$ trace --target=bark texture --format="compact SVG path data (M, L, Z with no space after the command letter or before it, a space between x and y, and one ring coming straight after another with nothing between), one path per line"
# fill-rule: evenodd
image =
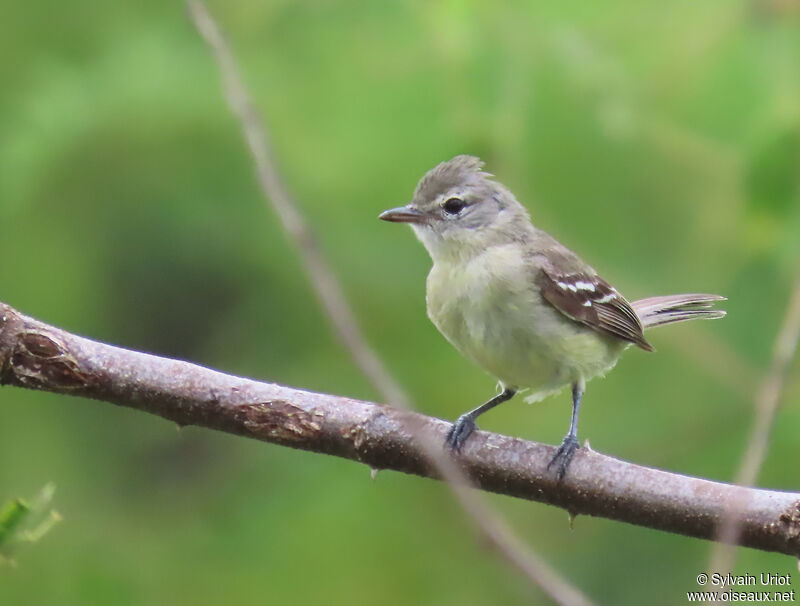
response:
M195 425L296 448L352 459L376 469L388 469L429 477L436 475L408 428L434 433L443 442L449 422L345 397L315 393L224 374L201 366L119 348L77 336L25 316L5 304L0 304L0 384L87 397L152 413L183 425ZM727 503L742 503L735 515L741 531L738 541L741 545L800 556L800 494L739 487L635 465L583 448L579 450L563 482L545 468L555 449L550 446L477 430L457 459L477 488L562 507L574 515L591 515L700 538L715 539Z

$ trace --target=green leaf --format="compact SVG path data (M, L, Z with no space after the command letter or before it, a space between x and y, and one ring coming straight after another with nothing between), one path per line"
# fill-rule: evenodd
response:
M0 512L0 547L11 537L15 530L30 511L30 506L22 499L17 498L5 504Z
M54 510L49 509L55 490L54 484L49 483L30 502L21 498L15 498L5 504L0 511L0 565L11 562L10 555L21 543L35 543L47 534L61 519L60 514Z

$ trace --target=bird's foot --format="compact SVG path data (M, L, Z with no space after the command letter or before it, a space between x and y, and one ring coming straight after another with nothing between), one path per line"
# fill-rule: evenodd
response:
M467 412L459 417L455 423L451 427L447 434L445 441L446 445L456 452L460 451L464 444L468 438L476 428L474 416Z
M551 467L555 466L559 481L563 479L575 453L580 447L579 443L576 437L569 435L565 437L557 451L547 466L548 471Z

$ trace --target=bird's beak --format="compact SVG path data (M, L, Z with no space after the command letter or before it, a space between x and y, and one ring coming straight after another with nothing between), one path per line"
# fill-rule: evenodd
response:
M411 223L421 224L426 222L426 215L420 211L410 206L403 206L384 211L379 215L379 219L392 222Z

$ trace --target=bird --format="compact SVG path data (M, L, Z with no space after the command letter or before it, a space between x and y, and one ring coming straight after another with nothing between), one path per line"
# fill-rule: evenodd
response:
M572 412L569 429L547 466L562 481L579 446L578 419L587 381L612 369L624 350L633 345L647 352L655 351L643 332L657 326L688 320L722 318L727 312L713 307L724 296L699 293L657 296L630 302L575 253L532 223L529 213L509 189L484 170L484 163L475 156L459 155L432 168L419 180L409 204L381 212L380 220L409 224L434 262L426 281L426 306L429 319L457 351L497 379L499 393L481 405L461 415L449 429L445 442L452 451L459 452L476 428L476 418L526 389L528 402L535 402L571 386Z

